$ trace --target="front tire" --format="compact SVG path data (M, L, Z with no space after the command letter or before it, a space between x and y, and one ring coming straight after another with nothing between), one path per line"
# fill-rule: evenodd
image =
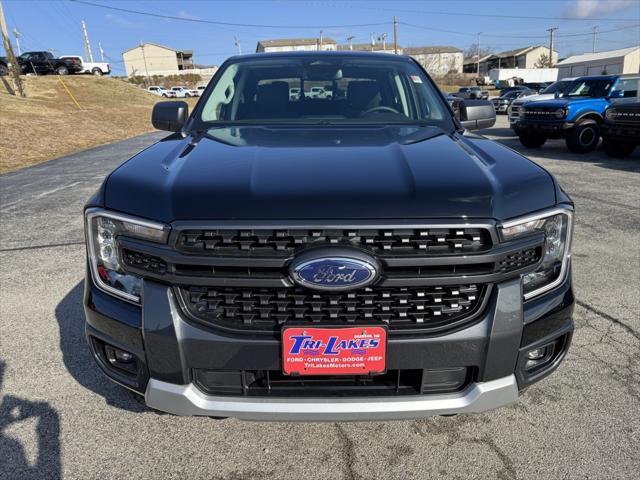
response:
M0 64L0 76L4 76L8 74L8 68L4 64Z
M63 65L59 65L61 66L56 67L55 72L59 75L68 75L69 73L69 71L67 67Z
M99 68L95 68L92 70L92 74L96 76L102 76L103 74L103 73Z
M632 154L636 146L632 144L619 143L607 138L603 138L603 148L606 154L611 157L616 158L625 158Z
M594 150L598 144L600 137L600 133L598 123L592 119L579 120L574 127L569 131L565 140L567 147L571 152L583 154L588 153Z
M539 148L543 146L547 139L545 136L538 133L519 133L519 139L522 145L528 148Z

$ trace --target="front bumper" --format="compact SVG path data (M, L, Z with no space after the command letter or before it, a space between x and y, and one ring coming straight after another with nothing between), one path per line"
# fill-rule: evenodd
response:
M573 329L572 313L574 301L569 271L563 283L547 294L523 303L519 278L494 285L485 310L476 323L462 330L439 336L390 336L387 349L387 369L445 369L467 368L474 374L461 390L445 393L428 393L400 396L339 396L276 396L218 395L204 392L194 381L195 368L219 371L276 370L282 369L280 339L226 333L193 323L185 317L178 306L171 287L149 280L144 280L142 308L116 299L97 289L88 276L85 291L86 332L95 361L110 379L145 396L147 406L180 415L230 416L250 420L287 420L294 421L403 419L447 414L479 412L504 406L517 400L518 391L543 378L557 368L567 352ZM133 354L138 361L135 374L119 371L110 366L100 348L106 343ZM526 371L526 354L531 348L558 344L553 357L544 368L531 372Z
M558 121L547 121L547 122L531 120L525 118L521 116L516 122L512 124L512 129L517 133L529 133L533 132L543 134L550 138L563 138L570 129L574 127L574 123L562 120Z
M603 137L614 141L618 141L624 143L628 143L636 145L640 145L640 125L635 125L613 124L606 122L600 125L600 130Z

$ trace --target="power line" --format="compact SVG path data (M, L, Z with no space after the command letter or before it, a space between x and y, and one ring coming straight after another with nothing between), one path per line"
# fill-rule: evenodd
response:
M410 23L399 21L399 24L424 30L461 35L473 37L477 35L475 33L456 31L418 25ZM483 33L483 36L487 37L504 38L538 39L544 39L549 38L545 35L517 35L495 34L489 34ZM576 37L593 35L593 30L586 32L554 35L557 38ZM636 25L627 26L614 29L598 31L598 34L616 32L629 29L640 29L640 24Z
M192 18L186 18L177 16L151 13L99 4L94 3L83 0L69 0L73 2L95 7L116 11L159 18L176 20L180 21L228 26L239 27L264 28L289 29L309 29L332 28L354 28L387 25L391 25L391 22L372 23L362 24L332 25L277 25L255 24L234 23Z
M594 17L584 18L556 17L536 16L515 15L495 14L469 13L465 13L441 11L432 11L409 9L388 8L380 7L370 7L351 5L345 5L341 4L341 7L378 11L404 12L405 13L432 15L438 15L459 17L463 16L474 17L517 19L549 20L564 21L587 21L591 22L596 21L637 21L639 18L592 18Z

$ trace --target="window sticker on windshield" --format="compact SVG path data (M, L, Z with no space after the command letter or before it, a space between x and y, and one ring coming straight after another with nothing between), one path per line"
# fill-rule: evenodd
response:
M411 75L410 77L413 82L421 84L422 83L422 79L417 75Z

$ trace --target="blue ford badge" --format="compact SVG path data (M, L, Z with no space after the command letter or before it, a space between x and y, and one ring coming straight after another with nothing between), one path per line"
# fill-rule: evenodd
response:
M349 254L349 256L327 255L329 253L339 253L328 249L323 249L310 255L305 255L298 259L291 265L290 272L293 280L299 284L310 288L326 290L344 290L362 287L371 283L377 278L378 270L374 259L357 251L339 252Z

